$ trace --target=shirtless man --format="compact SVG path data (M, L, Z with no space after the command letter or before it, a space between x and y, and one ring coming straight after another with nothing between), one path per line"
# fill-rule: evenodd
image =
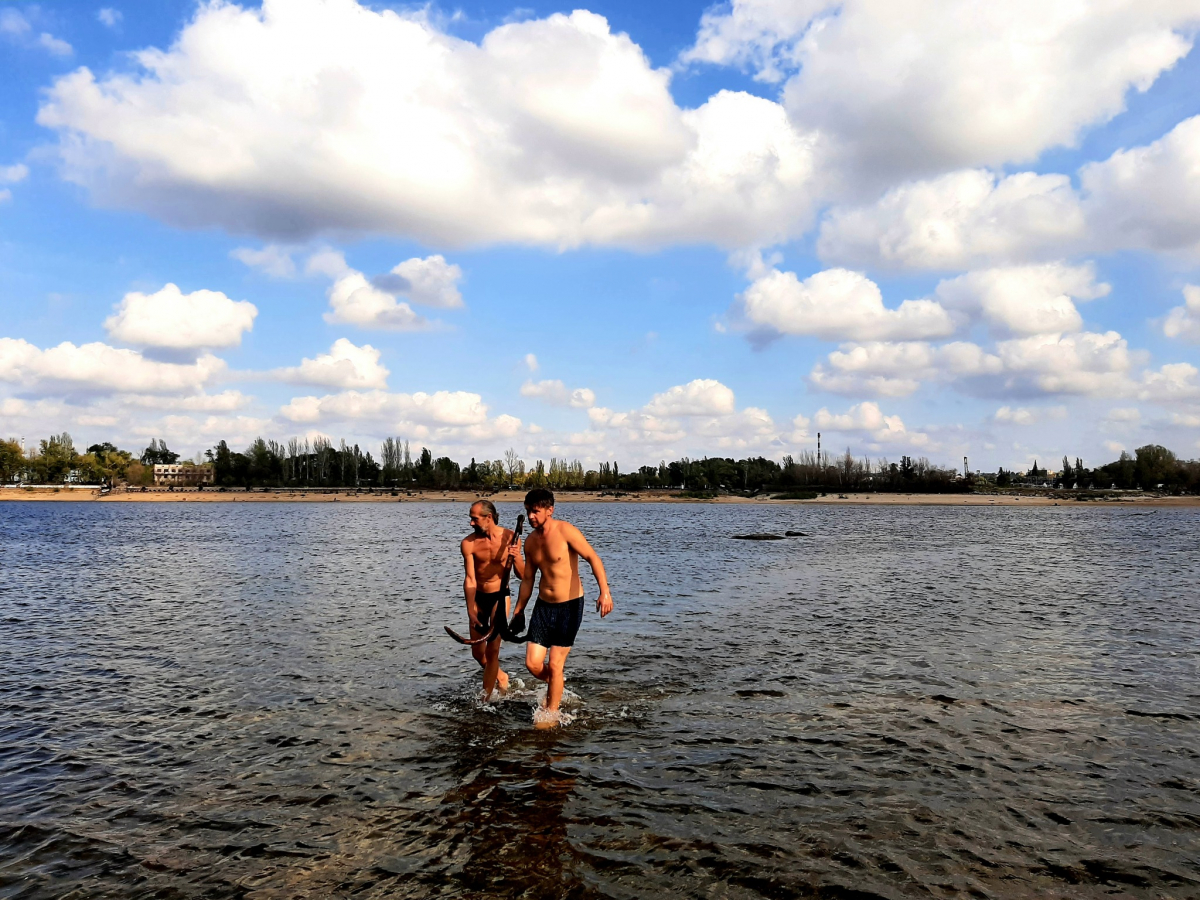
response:
M583 591L579 573L579 560L581 556L589 564L600 590L595 604L602 618L612 611L613 603L602 561L577 527L554 519L554 496L547 489L533 489L525 497L525 507L531 531L525 547L526 561L540 574L539 595L530 620L525 666L534 677L548 684L544 715L534 718L539 728L555 726L564 687L564 665L583 618ZM523 577L511 628L514 633L523 630L525 608L533 593L533 574L527 579Z
M512 569L518 578L524 578L525 565L520 553L520 539L514 539L514 531L499 526L496 507L489 500L478 500L470 507L470 521L473 533L461 541L465 572L464 591L470 627L470 634L473 639L484 637L492 628L494 614L499 603L503 603L503 613L506 617L510 611L511 597L506 586L501 594L503 569L507 560L513 559ZM493 640L472 645L472 654L483 668L484 698L490 697L498 681L501 692L508 691L509 676L500 669L501 634L497 633Z

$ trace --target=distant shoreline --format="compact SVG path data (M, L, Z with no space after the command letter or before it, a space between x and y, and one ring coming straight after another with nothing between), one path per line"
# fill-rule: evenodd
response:
M677 496L678 491L645 491L614 496L610 492L564 492L557 494L560 505L583 502L641 503L652 502L726 504L807 505L1011 506L1016 507L1042 506L1111 507L1115 505L1132 505L1157 507L1200 507L1200 496L1164 496L1134 492L1090 497L1086 500L1050 494L975 493L963 494L893 493L832 493L809 500L775 500L765 493L757 497L721 496L712 500ZM287 503L382 503L387 502L468 503L482 496L474 492L431 490L393 495L388 491L354 491L350 489L303 491L191 490L147 489L117 490L101 497L98 490L41 488L35 489L0 487L0 501L18 501L136 503L282 502ZM501 491L484 495L494 502L521 503L525 491Z

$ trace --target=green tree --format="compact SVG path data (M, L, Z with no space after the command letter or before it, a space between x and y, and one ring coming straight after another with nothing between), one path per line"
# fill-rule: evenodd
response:
M22 476L26 468L26 461L20 445L15 439L0 441L0 483L11 483Z
M1171 487L1177 482L1178 468L1177 458L1174 453L1161 445L1147 445L1137 449L1134 469L1136 484L1144 489L1154 489L1160 485Z
M70 473L76 466L78 456L70 435L65 432L41 441L38 456L32 461L36 480L46 484L59 484L65 482Z
M429 486L434 483L434 470L432 452L423 446L415 467L415 478L419 485Z

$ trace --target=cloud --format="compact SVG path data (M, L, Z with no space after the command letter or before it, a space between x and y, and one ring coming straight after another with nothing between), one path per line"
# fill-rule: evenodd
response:
M833 414L826 408L820 409L814 417L815 426L823 431L831 431L846 434L866 434L877 445L901 445L919 447L929 444L928 434L909 431L899 416L886 416L875 402L865 401L851 407L845 414Z
M943 307L929 299L904 301L897 309L885 308L879 287L863 274L842 269L831 269L818 272L801 282L794 273L771 270L755 279L740 298L740 312L752 326L781 334L807 335L836 340L901 340L948 336L955 330L953 320Z
M276 370L275 376L287 382L318 385L344 389L385 389L389 370L379 363L381 352L369 345L357 346L343 337L335 341L328 353L319 355L315 359L304 358L299 367Z
M296 397L281 410L285 417L295 422L313 422L329 420L346 420L367 418L404 420L429 425L449 425L458 426L483 424L487 417L487 408L479 394L459 391L440 391L433 393L393 393L378 390L366 392L352 391L321 397Z
M465 445L476 451L489 442L509 440L521 431L521 419L505 414L489 418L487 406L479 394L460 391L439 391L432 393L391 393L381 390L360 392L352 390L320 397L312 396L297 397L280 409L281 418L295 424L313 426L351 423L379 435L399 433L417 439L441 444Z
M290 278L296 275L296 266L290 248L276 244L269 244L257 250L247 247L239 247L230 252L231 257L238 260L250 268L258 270L269 276L276 278Z
M940 282L934 293L944 306L981 316L1000 331L1018 335L1070 332L1081 330L1083 322L1073 301L1085 301L1108 295L1109 284L1097 283L1094 267L1090 264L1072 266L1062 263L1050 263L1040 265L987 269Z
M595 393L588 388L568 389L561 380L545 380L537 382L528 379L521 387L520 392L522 396L540 399L552 405L586 409L593 407L595 403Z
M53 55L63 57L69 56L73 54L73 48L69 43L50 34L43 32L38 36L37 45L46 50Z
M906 269L960 270L998 262L1021 261L1060 254L1083 241L1087 228L1082 204L1067 175L1024 172L1002 177L989 171L973 169L948 173L927 181L908 182L888 191L879 201L868 205L834 208L821 224L817 247L822 260L848 265Z
M1004 371L1001 359L970 342L954 342L938 346L923 342L869 342L864 344L846 345L828 355L826 364L816 363L808 379L815 388L839 394L896 397L908 396L916 391L923 381L954 381L965 378L992 377Z
M324 274L335 279L328 292L330 311L323 316L330 324L353 324L363 328L398 331L421 331L432 327L434 323L417 313L406 303L397 300L394 294L374 286L362 272L349 268L342 254L331 250L323 250L311 256L305 269L309 273Z
M9 37L21 37L30 33L32 26L26 17L13 7L0 8L0 34Z
M253 398L247 396L238 390L227 390L217 394L202 394L180 397L165 397L152 395L128 394L119 397L117 402L126 407L180 410L206 412L231 412L246 408Z
M28 176L29 172L28 168L23 164L14 164L7 166L0 166L0 184L14 184L23 180Z
M238 346L244 333L251 330L258 311L254 305L246 301L234 301L219 291L199 290L185 295L173 282L153 294L129 292L115 308L115 313L104 321L105 327L111 337L120 342L137 346L177 350L197 350Z
M1012 392L1035 392L1051 394L1072 394L1113 397L1127 395L1132 388L1130 369L1144 356L1130 351L1126 341L1115 330L1104 333L1083 332L1070 335L1042 334L997 343L996 351L1004 365L1003 389Z
M1080 168L1079 177L1098 234L1105 245L1114 248L1139 248L1200 254L1200 183L1195 174L1200 168L1200 116L1194 116L1178 124L1164 137L1148 145L1118 151L1105 161L1090 163Z
M1108 120L1124 110L1128 90L1146 91L1156 78L1188 53L1200 12L1189 0L1164 0L1148 6L1138 0L1117 0L1104 4L1043 4L1028 0L982 6L972 0L873 2L869 0L739 0L703 17L695 46L683 54L682 60L751 67L762 80L778 81L789 75L783 98L793 122L819 130L864 175L891 177L1034 159L1049 147L1074 145L1085 127Z
M539 365L536 355L532 353L529 353L524 356L523 363L530 372L537 372Z
M1200 286L1194 285L1186 285L1183 289L1185 305L1173 308L1169 313L1163 323L1163 333L1168 337L1200 343Z
M1200 402L1200 369L1188 363L1174 363L1161 366L1158 371L1148 371L1143 374L1140 382L1138 395L1141 399L1161 404Z
M785 239L807 228L813 201L814 136L795 129L779 104L743 93L722 91L694 110L680 109L670 96L670 71L652 68L640 47L586 10L501 25L476 45L440 32L426 13L371 9L350 0L268 0L257 10L224 3L203 4L169 49L134 53L137 70L98 77L83 67L56 81L45 96L37 121L59 133L58 149L65 177L86 187L100 204L141 209L176 225L210 226L287 241L335 231L386 233L449 246L510 242L561 247L596 244L640 247L703 240L730 247Z
M123 18L123 13L117 9L106 7L100 9L97 14L97 20L102 24L110 28L115 28L119 25Z
M1131 407L1111 408L1105 415L1105 422L1111 425L1124 426L1138 423L1141 419L1141 412L1137 408Z
M0 186L10 184L14 184L26 178L29 172L28 168L22 164L14 164L7 166L0 166ZM6 188L0 187L0 203L5 202L11 199L12 195L11 191Z
M366 343L358 348L341 336L328 351L312 359L301 360L299 367L276 370L275 376L286 382L323 385L327 388L358 389L387 388L389 371L379 361L379 350Z
M1149 144L1115 152L1108 159L1084 165L1077 173L1081 187L1077 192L1066 175L1023 172L1002 177L983 170L958 171L894 187L874 203L833 208L821 224L817 250L823 261L886 268L947 270L1056 258L1084 252L1106 252L1135 249L1179 254L1200 259L1200 188L1193 173L1200 167L1200 115L1180 122L1166 136Z
M713 379L696 379L685 385L675 386L654 396L644 409L646 413L655 416L720 416L732 414L735 408L735 400L733 391L720 382Z
M372 286L386 293L404 295L415 304L443 308L460 308L463 303L457 284L462 275L461 267L447 263L442 255L434 255L427 258L413 258L400 263L387 274L371 279Z
M737 410L733 391L720 382L712 379L697 379L687 384L674 386L653 396L647 404L639 409L622 412L603 407L594 407L588 410L591 430L569 436L568 445L576 447L583 446L602 456L619 448L622 453L646 458L650 455L685 452L690 447L715 448L730 454L783 446L785 442L771 416L764 410L752 406Z
M41 48L56 56L70 56L74 50L69 43L43 31L34 37L34 24L29 16L12 7L0 8L0 35L21 46ZM31 7L29 12L36 18L38 12L37 7Z
M202 355L192 364L178 364L148 360L137 351L117 348L97 342L77 346L68 342L43 350L21 339L0 338L0 381L8 381L42 393L62 392L79 394L125 392L160 394L188 394L201 392L203 386L225 371L225 362L209 354Z
M1067 410L1063 406L1034 408L1001 406L995 413L993 418L996 423L1029 426L1046 420L1057 419L1064 419L1067 415Z

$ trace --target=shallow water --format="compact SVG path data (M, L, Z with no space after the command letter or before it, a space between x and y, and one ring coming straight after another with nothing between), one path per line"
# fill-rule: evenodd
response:
M553 733L533 730L530 690L491 706L477 702L478 666L441 629L465 625L456 539L467 531L463 504L0 504L0 897L832 897L1200 897L1200 514L1192 510L949 508L562 504L558 513L582 526L607 563L617 607L603 622L590 611L567 667L575 721ZM807 536L771 543L733 541L732 533L791 529ZM521 651L509 645L504 668L519 676Z

